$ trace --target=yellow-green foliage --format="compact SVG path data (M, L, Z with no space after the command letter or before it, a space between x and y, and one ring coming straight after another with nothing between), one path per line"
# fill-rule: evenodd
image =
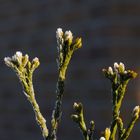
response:
M57 45L58 55L57 61L58 69L58 79L56 87L56 99L53 111L52 110L51 128L49 129L47 128L46 121L40 111L39 106L36 100L34 91L32 78L34 70L38 67L40 63L37 57L30 62L28 54L24 55L20 52L16 52L15 56L9 57L5 57L4 60L6 65L15 71L22 85L24 93L27 98L31 104L35 113L36 120L41 129L44 139L49 140L57 140L57 131L59 123L61 119L62 111L62 100L64 92L65 81L66 77L66 73L69 63L74 52L78 49L82 47L82 39L80 38L73 39L73 35L71 31L63 32L61 28L58 28L56 32ZM122 118L120 116L120 110L127 86L130 80L135 78L138 74L131 70L126 70L123 63L114 63L114 68L110 67L102 70L106 78L110 80L112 87L112 121L110 127L107 127L104 132L104 135L100 137L100 140L116 140L116 132L118 132L118 140L126 140L129 136L134 126L140 115L140 106L135 107L132 113L132 117L127 127L125 129L124 127ZM73 107L76 112L71 116L74 122L77 123L82 133L84 140L93 140L93 134L95 125L93 120L91 120L89 128L87 128L84 117L84 112L82 103L74 103Z

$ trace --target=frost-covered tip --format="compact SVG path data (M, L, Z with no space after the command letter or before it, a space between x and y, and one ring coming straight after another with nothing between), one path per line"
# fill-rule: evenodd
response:
M114 64L114 68L116 71L119 67L119 65L116 61Z
M33 60L33 62L39 62L38 56L37 58L36 56Z
M73 105L74 108L79 106L75 101Z
M102 137L98 140L106 140L104 139L106 138Z
M63 34L62 28L57 28L56 33L56 38L58 39L62 38Z
M9 62L10 60L11 62L11 58L9 57L5 57L4 60L5 63Z
M10 67L12 63L11 62L11 58L9 57L5 57L4 60L5 64Z
M82 104L80 103L74 103L73 107L74 109L78 114L81 113L81 112L83 108Z
M125 70L124 73L125 74L129 73Z
M18 51L17 50L16 55L17 57L21 58L22 56L22 52Z
M12 57L12 61L14 61L20 63L22 62L22 56L23 58L22 53L23 52L17 51L15 55L13 56Z
M40 64L39 60L36 56L32 61L32 67L34 71Z
M108 70L109 74L113 75L113 71L112 67L108 67Z
M65 40L67 41L68 40L72 40L73 38L72 32L69 30L70 31L66 31L65 34Z
M17 62L19 64L23 63L22 62L22 57L23 57L21 52L19 51L18 51L15 53L16 54L11 57L5 57L4 60L6 65L10 67L13 67L13 62Z
M133 110L133 114L134 116L140 113L140 106L135 106Z
M78 119L79 118L78 115L75 114L71 116L75 119Z

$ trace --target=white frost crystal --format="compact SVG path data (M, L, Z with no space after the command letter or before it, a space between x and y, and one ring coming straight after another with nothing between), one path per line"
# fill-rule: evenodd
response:
M22 62L22 52L19 51L18 50L14 56L12 56L12 60L19 63L20 65Z
M133 110L133 112L137 112L139 110L139 106L135 106Z
M125 70L125 65L121 62L118 64L116 61L114 64L114 71L116 72L120 72L120 71L124 73L126 73Z
M70 31L66 31L65 34L65 40L67 41L68 40L72 40L73 38L72 32L69 30Z
M37 58L36 56L33 60L33 62L39 62L38 56Z
M125 69L124 74L127 74L127 71Z
M64 43L63 34L62 28L57 28L56 32L56 36L58 47L57 45L58 52L61 52L62 51L63 43Z
M135 106L133 110L133 115L135 116L139 114L140 112L140 106Z
M35 70L40 64L39 60L36 56L32 61L32 69Z
M98 140L106 140L104 139L106 138L102 137Z
M114 65L114 70L117 71L118 71L119 66L117 62L115 62Z
M75 101L73 105L74 107L78 107L78 105Z
M22 53L19 51L17 51L16 54L11 57L5 57L4 60L6 65L9 66L11 65L8 65L12 63L12 61L19 63L17 64L20 64L22 63Z
M57 28L56 32L56 36L57 40L62 38L63 34L62 28Z
M19 59L20 58L22 57L22 52L18 51L17 50L16 55Z
M62 28L57 28L56 32L56 36L57 40L61 40L63 37L63 32ZM65 41L70 40L74 39L73 38L72 32L69 30L70 31L66 31L64 35L65 37Z
M12 63L11 62L11 58L9 57L5 57L4 60L5 64L10 67L11 67Z
M112 67L109 67L108 70L109 73L113 75L113 71Z
M11 59L10 57L9 57L5 57L4 60L6 63L12 60Z
M5 57L4 60L6 65L10 67L13 67L13 62L17 62L19 65L22 64L22 57L23 57L21 52L19 51L17 51L16 54L11 57Z
M29 56L26 54L27 55L23 56L22 52L18 51L11 57L5 57L4 60L5 63L8 67L15 68L15 66L20 66L25 67L27 63L29 60Z

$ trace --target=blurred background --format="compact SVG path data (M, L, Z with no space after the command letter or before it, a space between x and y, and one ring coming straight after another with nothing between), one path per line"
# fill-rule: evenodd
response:
M65 93L63 103L63 114L61 124L59 128L58 135L58 140L81 140L82 136L76 124L71 120L70 116L73 112L72 106L74 101L79 101L83 103L85 111L85 118L88 125L91 119L95 119L95 129L94 138L100 139L99 138L106 127L109 127L111 119L111 86L109 81L105 79L102 73L102 68L112 66L114 62L122 62L130 69L132 69L139 73L140 69L140 1L136 0L109 0L107 1L101 0L23 0L1 0L0 5L0 75L0 140L32 140L43 140L40 129L36 123L33 111L31 106L23 95L21 86L15 74L12 70L5 66L3 59L6 56L12 56L17 50L29 54L30 58L39 57L41 64L34 74L34 85L36 93L36 98L40 106L41 111L47 120L47 125L50 126L51 115L55 99L55 89L57 78L57 69L56 60L57 54L55 33L57 28L60 27L64 30L71 30L76 37L81 36L83 40L83 47L77 51L74 55L68 70L67 76ZM131 117L131 111L133 110L134 106L140 104L140 76L137 79L130 82L125 100L121 109L122 117L125 121L125 127ZM129 139L130 140L140 140L140 121L138 121Z

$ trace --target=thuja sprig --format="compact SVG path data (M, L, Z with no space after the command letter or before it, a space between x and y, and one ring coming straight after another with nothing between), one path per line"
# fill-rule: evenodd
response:
M56 92L57 96L54 109L52 113L51 128L49 132L48 129L46 125L46 121L42 114L41 113L39 107L35 98L35 96L32 79L34 70L38 67L40 63L38 58L34 58L31 62L29 59L29 57L27 54L23 56L21 52L16 52L15 56L9 57L5 57L4 60L6 65L11 68L15 71L23 87L24 94L25 94L27 98L30 102L33 107L34 113L35 111L36 120L40 127L42 131L43 137L47 140L55 140L57 139L56 132L57 134L58 125L60 121L62 112L61 105L62 107L62 99L64 92L64 83L66 76L66 71L72 56L75 50L76 50L82 46L82 42L81 38L79 38L73 39L73 36L71 31L66 31L64 34L61 28L58 28L56 32L57 43L58 55L57 63L58 67L58 79L56 88Z
M123 118L119 117L115 120L117 121L118 131L118 137L121 138L125 131L125 130L122 119Z
M103 69L104 75L111 81L112 87L112 97L113 107L112 112L113 116L112 117L112 121L111 125L110 130L111 131L109 140L115 140L116 133L117 129L117 125L118 123L119 134L120 138L125 135L126 131L130 134L130 131L128 131L123 128L123 124L122 120L120 116L120 108L122 104L122 101L124 97L128 83L131 79L134 79L137 75L137 73L131 70L125 70L125 67L123 63L117 64L119 63L114 63L114 69L112 69L112 67L107 68L109 69ZM136 121L132 121L131 124L135 124L133 123L136 122L137 119L134 120ZM131 125L130 124L128 129L130 130L130 126L133 126Z
M132 115L132 117L126 129L122 135L121 134L120 140L126 140L129 136L134 126L134 125L139 118L140 116L140 106L136 106L133 110Z
M38 58L37 57L35 58L31 61L30 62L29 57L27 54L23 56L21 52L16 52L16 54L14 56L10 57L5 57L4 60L6 65L16 72L17 75L22 85L23 89L23 91L25 95L31 104L35 113L36 120L40 127L44 138L48 137L48 130L46 125L46 121L42 114L41 113L37 102L35 98L34 88L33 87L33 83L32 79L34 70L38 67L40 63Z
M69 63L74 52L76 50L82 47L82 42L81 38L76 38L74 41L73 36L71 31L67 31L64 33L61 28L58 28L56 32L57 45L58 55L57 61L58 69L58 79L56 88L56 92L57 96L54 109L52 114L51 127L51 131L49 137L50 140L55 140L57 139L56 135L58 127L58 125L61 119L62 109L61 110L62 104L62 100L64 92L64 84L66 76L66 71L68 67Z
M55 105L52 114L51 124L51 128L48 132L48 130L45 119L41 113L37 102L35 98L35 93L34 91L32 78L35 70L40 64L39 60L36 56L31 62L28 55L24 55L20 52L16 52L15 56L9 57L5 57L4 60L6 65L15 71L22 85L24 94L27 98L31 104L35 113L36 120L41 129L44 139L49 140L57 140L57 132L59 123L61 119L62 111L62 100L64 92L64 84L66 77L66 73L69 63L74 52L76 50L82 46L82 42L81 38L73 39L72 31L67 31L64 33L61 28L58 28L56 32L57 43L58 55L57 61L58 69L58 79L56 89L56 93L57 95ZM100 140L115 140L117 129L118 131L118 140L127 140L136 122L140 117L140 106L136 106L133 110L131 119L129 123L125 129L123 121L120 115L120 109L126 90L128 84L130 80L135 78L138 74L131 70L126 70L123 63L114 63L114 68L110 67L107 69L103 69L104 74L106 78L110 79L112 86L112 101L113 105L112 114L112 120L110 128L106 128L102 137L100 137ZM83 107L82 103L74 103L73 107L76 113L71 116L73 121L77 123L83 135L84 140L92 140L94 129L94 121L90 121L90 126L87 128L84 117Z
M92 137L95 125L93 120L91 121L90 122L90 127L88 130L87 128L84 117L83 107L82 103L74 103L73 107L75 111L75 114L71 115L72 120L77 123L83 135L84 140L92 140Z
M74 41L73 36L73 35L71 31L65 31L65 33L63 32L61 28L58 28L56 32L57 46L58 53L58 57L57 61L59 74L59 79L62 81L64 81L66 76L66 72L68 65L75 50L76 50L82 47L82 42L81 38L76 38Z

